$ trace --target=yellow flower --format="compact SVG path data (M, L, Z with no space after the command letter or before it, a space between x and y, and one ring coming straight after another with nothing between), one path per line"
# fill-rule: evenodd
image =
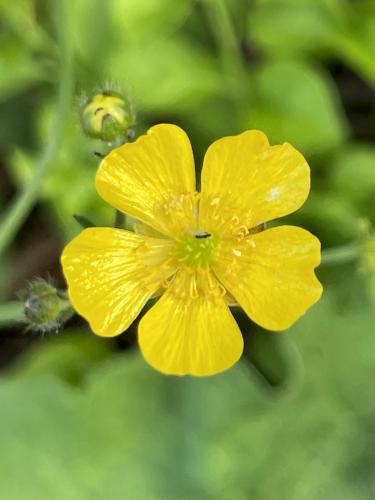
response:
M69 287L69 296L75 309L88 320L94 332L102 336L115 336L127 329L151 297L164 291L163 295L141 320L139 326L139 344L144 357L153 367L166 374L210 375L228 369L241 357L244 339L227 305L234 298L253 321L270 330L285 330L321 297L322 288L313 271L320 262L320 241L310 233L297 227L283 226L260 231L263 223L297 210L306 200L310 188L309 167L302 155L289 144L270 146L263 132L254 130L216 141L209 148L204 159L200 194L196 190L194 162L190 141L184 131L175 125L161 124L153 127L136 141L114 150L101 162L96 178L97 191L108 203L139 220L138 233L114 228L88 228L68 244L63 253L62 264Z

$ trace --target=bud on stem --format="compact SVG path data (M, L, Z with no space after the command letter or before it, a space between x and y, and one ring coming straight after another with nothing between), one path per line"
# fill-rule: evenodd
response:
M30 282L30 283L25 291L20 294L24 305L24 313L26 320L29 329L43 333L54 332L58 331L68 319L70 319L74 312L65 291L57 289L52 283L42 279L38 278Z
M129 99L114 91L104 91L95 95L84 104L81 114L81 121L84 132L90 137L102 140L108 143L115 143L119 145L124 142L134 134L132 128L135 124L135 116L132 104Z

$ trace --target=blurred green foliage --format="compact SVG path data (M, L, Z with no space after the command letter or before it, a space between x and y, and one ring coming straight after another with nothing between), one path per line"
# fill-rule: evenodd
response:
M267 391L259 385L243 363L224 374L204 379L165 377L149 368L135 352L114 356L104 349L104 343L77 330L56 341L44 344L17 365L0 384L0 437L2 445L0 456L0 476L4 498L23 500L39 500L40 494L57 500L114 499L233 499L277 500L284 498L300 500L373 498L373 418L374 406L371 381L375 374L374 354L375 340L369 325L374 323L375 313L369 306L340 315L329 295L288 333L291 350L299 350L304 367L294 372L295 382L285 390Z
M327 292L325 298L285 335L259 333L248 323L246 358L275 385L270 389L244 362L227 373L210 379L166 378L152 371L134 351L119 354L108 340L97 339L78 329L37 345L0 379L0 496L6 500L162 499L351 500L374 498L374 404L371 385L375 371L375 308L368 291L374 288L375 278L353 264L320 270ZM156 122L171 121L184 127L191 137L199 169L205 149L216 138L251 128L263 129L274 143L289 141L304 153L312 168L312 195L305 206L287 220L312 230L327 248L361 239L363 218L375 224L375 97L375 6L372 0L123 0L77 0L69 3L73 25L69 34L74 43L76 96L86 96L109 85L127 91L138 111L137 134ZM0 0L0 160L15 188L25 186L33 176L37 155L49 139L51 119L56 107L55 90L60 53L53 26L55 0ZM104 152L107 145L85 138L79 127L80 99L72 104L62 146L40 194L39 205L44 218L62 244L80 231L73 213L89 217L96 225L112 225L114 213L95 193L94 177L98 161L93 152ZM0 291L3 295L11 274L12 253L0 265ZM354 105L358 99L366 109L359 117ZM0 186L0 209L6 206Z
M171 120L184 126L191 134L199 166L204 151L211 141L221 135L236 133L246 128L261 128L275 144L287 140L301 149L310 160L314 173L314 193L324 188L325 175L329 175L332 180L330 197L340 198L345 164L351 165L352 150L344 146L352 134L338 91L326 67L329 62L348 65L367 81L374 82L372 51L375 14L371 2L320 1L295 0L224 3L238 33L238 50L246 46L255 54L248 63L244 56L239 81L235 82L225 63L226 32L215 32L211 24L210 2L180 1L151 1L111 0L107 2L80 0L72 5L73 37L75 50L77 94L90 94L92 90L112 84L129 92L139 112L138 133L156 121ZM2 71L0 98L4 103L0 108L0 118L3 125L16 123L7 102L13 96L31 95L35 98L28 126L31 131L27 145L19 138L27 136L19 123L2 148L9 157L9 175L18 183L26 183L32 174L36 153L47 140L51 113L55 105L51 85L58 61L58 50L48 18L49 9L54 3L24 0L16 6L3 1L0 9L3 42L0 57L9 68L11 58L12 71ZM55 219L65 241L80 229L70 216L75 212L96 217L98 225L108 223L108 210L96 195L92 181L97 162L92 153L102 146L86 140L79 131L77 115L79 108L78 102L65 131L64 145L45 185L43 196L52 210L47 213ZM371 212L369 204L355 196L351 205L364 216ZM361 181L371 193L372 169L366 169Z

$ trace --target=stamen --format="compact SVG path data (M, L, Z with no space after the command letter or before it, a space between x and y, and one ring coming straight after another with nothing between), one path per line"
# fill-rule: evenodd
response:
M196 223L198 214L198 201L199 197L198 193L194 192L192 193L180 194L173 196L168 196L163 204L162 204L154 208L156 214L159 210L160 216L159 215L160 220L164 220L169 232L172 228L172 232L176 234L181 233L188 227L190 227ZM165 216L169 219L167 221Z

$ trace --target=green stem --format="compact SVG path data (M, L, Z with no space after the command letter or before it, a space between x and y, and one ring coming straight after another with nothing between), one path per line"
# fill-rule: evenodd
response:
M49 170L52 166L53 162L62 140L64 128L66 122L70 107L73 89L73 73L71 32L69 28L69 6L67 0L56 0L56 20L58 24L58 31L61 54L58 94L58 100L55 118L53 126L44 150L37 161L35 169L35 174L32 180L19 194L14 200L3 217L0 222L0 257L5 251L30 212L38 197L43 182Z
M342 264L355 261L359 258L363 250L363 245L358 243L351 243L346 245L330 248L322 251L322 265L333 265Z
M24 322L24 307L22 303L17 301L13 301L0 304L0 326L7 326L16 323Z
M220 51L223 67L228 83L237 93L237 101L241 98L245 72L241 51L228 9L224 0L202 0L206 6L213 34L215 35L217 44Z

